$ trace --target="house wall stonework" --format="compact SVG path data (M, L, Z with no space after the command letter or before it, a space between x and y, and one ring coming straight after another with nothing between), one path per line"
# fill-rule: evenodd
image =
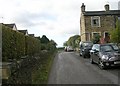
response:
M114 30L116 22L115 19L117 16L111 15L103 15L99 16L100 18L100 27L95 27L91 25L91 17L95 17L93 16L87 16L81 15L81 23L80 21L81 25L80 23L81 27L81 31L80 29L81 33L81 41L92 41L93 37L92 33L96 32L100 33L100 36L103 37L104 37L105 32L110 32L113 28ZM91 38L89 40L86 38ZM88 36L90 37L85 37ZM89 32L89 36L88 34Z
M84 42L86 40L85 37L86 39L85 30L85 17L81 15L80 23L80 27L81 29L80 30L81 38Z
M93 27L91 24L91 17L93 16L85 16L85 31L86 33L90 33L90 40L92 40L92 33L90 32L101 32L101 37L105 36L104 35L104 32L110 32L110 29L111 31L114 27L115 29L115 25L114 21L115 23L114 19L115 21L114 16L99 16L100 18L100 27ZM85 41L87 41L86 39Z

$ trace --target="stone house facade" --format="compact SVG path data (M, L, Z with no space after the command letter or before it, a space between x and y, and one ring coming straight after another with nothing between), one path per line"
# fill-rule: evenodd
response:
M99 35L103 40L107 42L108 40L109 42L110 37L109 32L116 27L116 22L120 15L120 10L111 10L109 9L109 5L107 5L109 4L105 5L105 11L85 11L85 7L84 2L81 7L81 11L80 24L80 29L81 41L91 41L93 40L95 36Z

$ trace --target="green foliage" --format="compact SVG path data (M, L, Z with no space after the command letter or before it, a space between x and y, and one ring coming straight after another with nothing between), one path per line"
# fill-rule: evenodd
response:
M100 42L100 35L96 35L93 39L92 42L95 44Z
M53 41L55 40L51 40L47 45L47 50L52 51L56 50L56 46L57 44Z
M118 43L120 43L120 20L118 20L116 24L116 29L114 29L110 32L111 36L111 42Z
M41 64L37 66L40 67L38 69L33 71L32 74L32 84L47 84L47 82L48 80L51 67L54 60L54 58L57 52L56 51L52 52L41 52L42 55L39 56L41 57L40 59L41 63L40 61Z
M15 31L14 31L7 27L3 26L2 29L2 53L3 61L5 61L10 58L12 59L17 58L15 59L20 59L20 57L25 55L25 38L23 34L19 33L18 33Z
M15 31L10 28L3 25L2 30L2 51L3 49L2 53L3 61L8 61L8 59L17 59L17 60L21 59L21 57L26 55L31 56L33 56L39 53L40 53L41 49L44 50L46 50L51 51L51 52L56 50L56 46L57 44L53 41L55 40L50 40L49 42L49 40L44 34L40 40L40 37L34 38L36 37L26 36L19 32Z
M64 45L71 46L74 48L75 48L79 46L80 39L81 40L79 35L73 35L75 36L71 36L68 40L69 41L67 41L62 45L66 46Z
M44 34L41 39L41 43L47 44L48 42L49 44L49 40Z
M41 50L46 50L46 44L41 44Z
M68 46L67 43L67 41L63 43L63 46Z
M40 40L33 37L27 36L26 35L25 40L26 44L25 42L26 46L25 50L26 48L26 55L34 55L40 52L41 50L41 44Z
M56 42L53 41L55 40L50 40L47 44L43 44L42 42L41 49L42 50L55 51L56 49L56 44L57 46Z
M19 32L15 31L10 28L3 25L2 30L2 55L3 59L1 60L6 61L8 61L8 59L17 59L17 60L21 59L22 56L27 55L33 55L40 52L41 50L41 45L40 40L29 36L26 36Z

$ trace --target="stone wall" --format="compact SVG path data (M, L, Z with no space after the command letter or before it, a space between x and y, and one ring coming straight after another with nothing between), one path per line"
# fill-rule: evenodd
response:
M91 41L93 37L92 33L95 32L96 32L100 33L101 37L104 37L104 32L108 32L113 29L115 28L115 16L111 15L105 15L99 16L100 18L100 27L95 27L91 26L91 17L94 17L92 16L84 16L80 15L82 16L81 19L81 34L82 34L84 35L81 35L81 40L84 41L89 41L87 40L86 40L86 36L88 35L83 34L84 33L88 33L90 37L90 41Z

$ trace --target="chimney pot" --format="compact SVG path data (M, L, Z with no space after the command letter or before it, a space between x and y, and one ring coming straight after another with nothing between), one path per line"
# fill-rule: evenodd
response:
M84 3L82 3L81 10L83 12L85 12L85 7Z
M109 11L109 4L107 4L103 7L105 7L105 11Z

